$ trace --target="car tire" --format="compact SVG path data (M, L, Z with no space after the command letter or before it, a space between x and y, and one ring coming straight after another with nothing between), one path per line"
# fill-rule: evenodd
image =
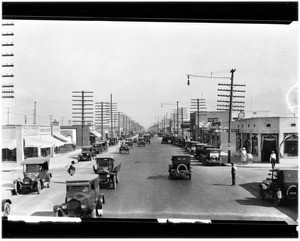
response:
M95 208L97 217L102 216L103 216L103 209L102 204L100 200L99 199Z
M116 189L116 179L115 174L112 179L112 188L115 189Z
M62 211L59 210L55 212L55 216L58 217L63 217Z
M191 180L191 174L188 174L188 179Z
M119 183L118 175L116 173L116 183Z
M2 209L3 211L3 215L4 217L8 217L9 214L10 216L11 210L11 202L10 204L7 200L3 205Z
M273 193L273 202L275 207L278 207L280 204L280 200L277 195L276 191L274 192Z
M38 179L36 188L37 190L37 194L40 194L41 190L42 189L40 179L39 181Z
M265 194L262 187L260 187L259 191L259 195L262 200L266 199L265 198Z

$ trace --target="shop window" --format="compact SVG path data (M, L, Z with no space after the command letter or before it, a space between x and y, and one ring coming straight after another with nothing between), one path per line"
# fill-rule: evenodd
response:
M255 124L252 125L255 127Z
M292 127L296 127L296 123L292 123L291 126Z
M285 139L284 146L284 155L287 156L298 156L298 136L296 134L292 134L287 138Z
M248 127L250 127L250 124L248 124Z
M266 126L267 127L271 127L271 124L267 123Z
M252 137L252 152L251 150L252 155L257 156L258 156L258 140L256 135Z

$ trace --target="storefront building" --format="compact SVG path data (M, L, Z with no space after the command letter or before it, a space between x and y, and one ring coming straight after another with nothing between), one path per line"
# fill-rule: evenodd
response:
M59 147L63 146L65 143L53 137L53 131L52 126L25 125L24 125L6 125L2 127L2 161L11 161L22 162L25 158L30 157L36 157L47 156L52 157L59 152Z
M260 162L269 162L271 151L275 151L277 155L277 163L279 163L281 158L291 157L298 158L298 129L297 125L298 121L298 117L259 117L257 118L252 118L240 120L237 120L236 123L238 129L237 144L236 143L237 149L246 148L247 152L253 154L253 161Z

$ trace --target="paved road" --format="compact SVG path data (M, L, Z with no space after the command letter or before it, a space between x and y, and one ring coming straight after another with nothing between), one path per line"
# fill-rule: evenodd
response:
M120 181L116 189L101 189L106 198L103 218L156 218L160 219L173 218L184 218L216 220L262 220L285 221L290 224L295 224L298 217L298 206L281 207L275 208L271 200L260 200L258 196L258 185L266 176L269 168L259 168L239 167L237 171L237 186L231 186L230 166L214 167L203 166L196 160L192 161L193 174L191 180L168 180L168 165L172 154L183 153L183 150L170 144L161 144L159 138L155 138L144 147L138 147L134 145L129 154L119 154L116 149L114 153L117 163L121 161L122 167L119 176ZM51 170L53 177L50 189L44 189L40 195L27 195L13 196L13 214L31 216L53 216L52 208L54 204L60 204L64 201L65 191L64 181L67 176L66 168L55 168ZM76 164L76 173L92 173L92 165L94 161L82 162Z

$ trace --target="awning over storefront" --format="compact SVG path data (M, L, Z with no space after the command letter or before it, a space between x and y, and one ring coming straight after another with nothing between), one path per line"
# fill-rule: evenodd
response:
M64 142L63 142L51 136L47 135L44 136L44 135L41 137L52 143L55 147L59 147L64 145L66 143Z
M40 136L26 136L25 138L24 136L25 143L24 147L34 147L47 148L55 146L52 142L49 142L49 141L45 139Z
M68 138L63 135L59 133L54 133L53 136L59 140L66 143L70 143L71 142L67 139Z
M8 149L12 150L16 148L17 146L16 139L2 139L2 149Z
M101 138L101 134L94 130L91 130L90 133L91 134L96 137L97 137Z

